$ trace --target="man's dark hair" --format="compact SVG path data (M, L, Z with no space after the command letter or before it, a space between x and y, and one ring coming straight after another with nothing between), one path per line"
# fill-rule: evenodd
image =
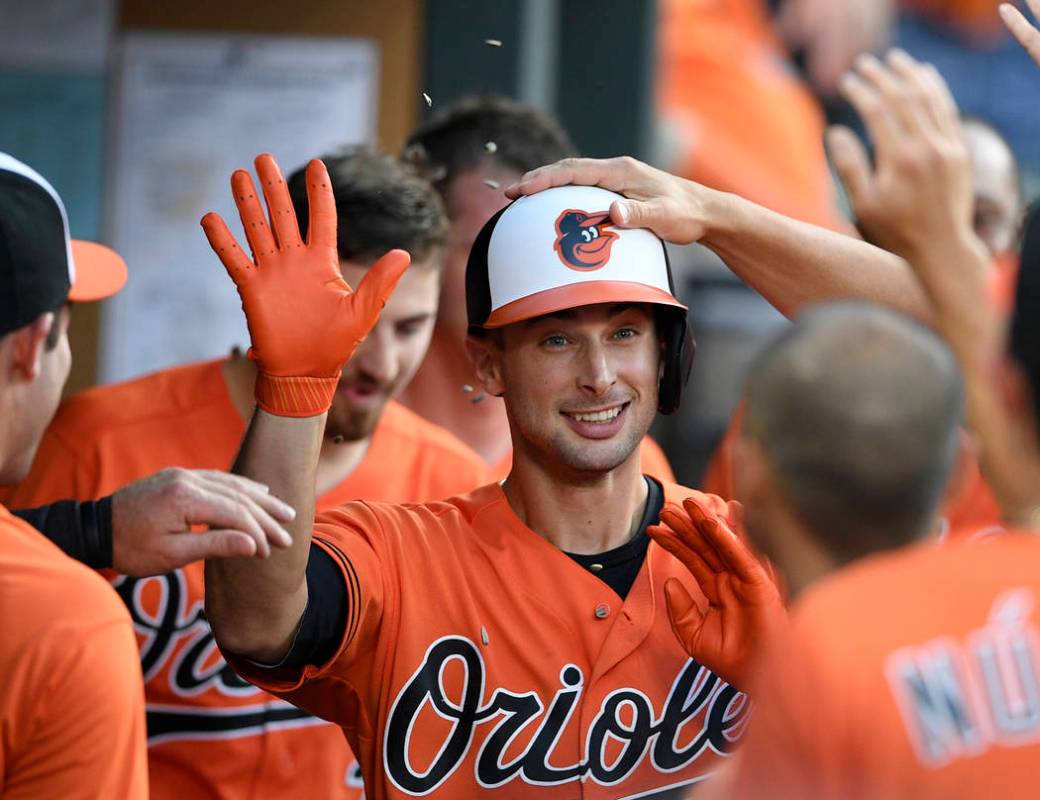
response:
M1024 224L1014 305L1008 340L1008 348L1011 356L1023 372L1028 381L1031 391L1035 418L1040 425L1040 205L1034 204L1029 210Z
M435 186L443 195L452 181L459 173L489 161L522 172L577 154L574 146L560 123L546 111L497 96L465 97L439 111L417 129L406 142L404 159L429 166Z
M321 157L329 171L338 217L337 244L340 260L371 262L394 248L405 249L416 262L428 257L434 249L445 243L449 225L439 195L416 167L363 147L356 147ZM288 178L288 186L303 237L307 236L308 214L305 169L301 167Z
M745 435L760 447L791 510L821 546L843 563L879 550L901 546L928 534L956 460L963 407L962 381L953 355L934 333L894 312L861 303L845 302L822 305L804 314L766 350L750 372L746 390Z

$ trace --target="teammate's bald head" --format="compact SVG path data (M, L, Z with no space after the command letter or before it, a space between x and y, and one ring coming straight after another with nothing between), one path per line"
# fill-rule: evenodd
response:
M880 549L902 545L928 533L956 459L963 404L961 379L954 357L933 332L891 311L859 303L842 302L820 306L802 315L760 358L747 381L744 435L758 446L791 513L822 548L842 563Z

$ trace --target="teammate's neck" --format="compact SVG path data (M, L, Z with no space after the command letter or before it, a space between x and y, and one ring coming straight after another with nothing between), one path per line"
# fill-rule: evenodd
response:
M639 452L637 448L623 464L590 480L570 480L547 469L535 459L515 452L512 471L502 487L514 513L532 530L563 551L580 555L604 552L625 544L636 534L644 513L648 495L647 483L641 474Z
M330 490L350 476L363 460L371 441L371 437L349 442L338 442L325 438L322 443L316 477L316 492L319 496ZM222 364L222 372L231 402L246 423L254 411L254 387L257 371L255 365L240 353L234 353Z
M503 402L500 398L485 396L473 373L470 360L458 341L459 337L453 332L436 328L429 349L417 373L401 394L399 401L424 418L449 430L475 451L491 466L497 465L511 449L509 428ZM463 386L473 387L473 391L464 391Z

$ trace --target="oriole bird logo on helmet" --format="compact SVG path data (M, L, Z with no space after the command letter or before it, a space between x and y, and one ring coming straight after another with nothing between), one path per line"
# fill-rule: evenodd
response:
M566 209L558 216L555 223L557 236L554 244L554 248L562 263L570 268L582 271L591 271L603 267L609 260L613 243L618 239L618 234L607 229L613 226L608 211L596 212L592 213L574 209Z

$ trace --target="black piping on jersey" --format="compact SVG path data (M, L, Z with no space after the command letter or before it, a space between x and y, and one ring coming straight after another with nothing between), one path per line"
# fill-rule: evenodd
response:
M355 569L352 563L336 545L326 540L322 540L325 545L332 549L344 568L346 588L347 617L345 627L344 647L349 646L355 637L360 624L361 614L361 585Z
M149 747L172 741L185 740L234 739L257 735L274 730L292 729L328 724L323 720L288 704L272 703L257 707L208 709L195 707L188 707L184 709L147 707L146 711L147 741Z

